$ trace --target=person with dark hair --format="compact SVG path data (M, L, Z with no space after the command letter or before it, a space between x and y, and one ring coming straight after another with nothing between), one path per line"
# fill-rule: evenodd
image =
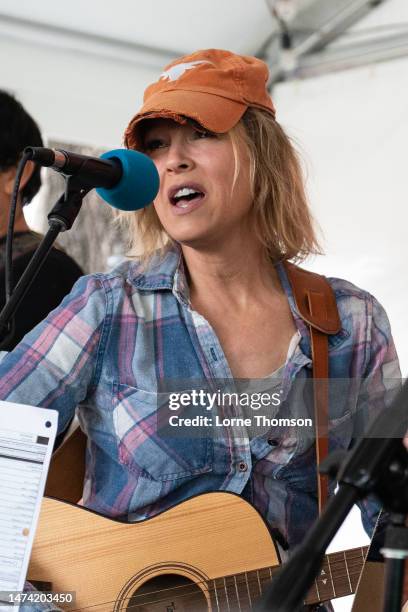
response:
M10 201L18 164L25 146L43 146L41 134L37 124L20 103L11 95L5 91L0 90L0 309L5 305L5 247L8 223ZM47 316L49 312L59 305L62 299L71 289L76 280L82 275L82 270L68 255L58 248L53 248L39 273L15 314L14 319L7 333L0 338L1 349L12 350L24 336L28 332ZM15 232L13 244L13 280L15 285L24 271L41 240L41 236L31 231L25 220L23 207L33 199L41 187L40 167L28 161L20 183L15 221Z
M11 95L5 91L0 90L0 127L1 131L0 146L0 166L2 174L7 170L11 170L16 167L24 149L29 144L32 146L43 146L43 142L39 128L37 124L18 101ZM40 172L41 168L29 163L26 176L22 181L21 194L21 201L22 205L29 203L37 193L41 186L41 177Z

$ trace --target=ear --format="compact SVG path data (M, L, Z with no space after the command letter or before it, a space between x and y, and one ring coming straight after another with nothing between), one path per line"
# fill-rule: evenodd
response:
M17 170L17 167L12 167L5 172L5 177L4 188L5 192L9 197L12 194ZM29 160L26 164L20 181L19 192L24 188L34 172L35 166L34 162Z

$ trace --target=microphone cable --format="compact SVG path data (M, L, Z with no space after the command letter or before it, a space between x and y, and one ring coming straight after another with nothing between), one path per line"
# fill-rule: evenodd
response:
M6 240L5 269L5 287L6 303L11 296L13 289L13 280L12 257L14 232L15 218L19 189L22 176L27 162L30 158L32 154L28 153L24 153L18 165L13 190L10 201L10 206L8 226Z

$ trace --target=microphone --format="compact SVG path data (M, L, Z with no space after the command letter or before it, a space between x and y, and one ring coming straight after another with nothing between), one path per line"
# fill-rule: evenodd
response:
M51 168L67 176L78 176L83 182L86 187L96 188L97 194L115 208L126 211L133 211L143 208L151 203L156 196L159 189L159 177L156 167L150 158L139 152L126 149L118 149L106 152L99 158L79 154L62 150L57 150L41 147L27 147L24 151L34 163Z

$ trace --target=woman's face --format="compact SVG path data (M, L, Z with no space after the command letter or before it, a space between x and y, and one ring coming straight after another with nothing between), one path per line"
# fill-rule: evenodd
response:
M225 134L215 136L209 133L196 130L192 125L182 125L171 120L161 119L148 121L144 137L144 151L154 162L160 175L160 190L154 202L155 209L164 228L171 237L182 244L198 248L203 248L218 244L234 233L238 238L241 232L247 233L251 215L252 201L249 179L249 164L244 144L239 140L237 149L239 172L234 183L235 161L231 138Z

